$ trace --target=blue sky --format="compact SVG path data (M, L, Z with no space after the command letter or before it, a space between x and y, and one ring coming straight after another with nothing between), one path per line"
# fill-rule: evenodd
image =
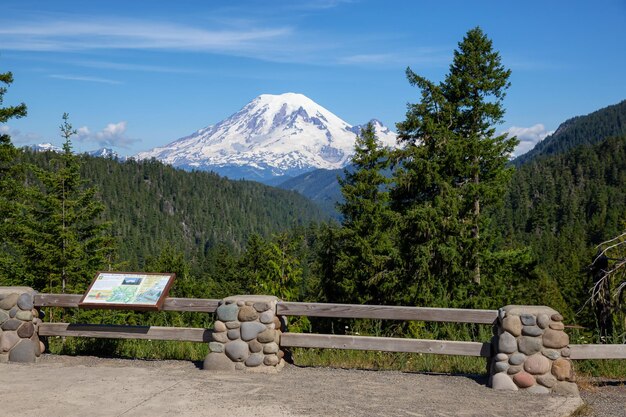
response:
M0 126L0 130L10 132L16 145L50 142L60 145L58 130L63 112L70 112L70 120L80 133L73 143L81 151L107 146L126 156L167 143L228 117L261 93L301 92L350 123L359 124L376 117L395 131L395 123L404 119L407 103L419 101L419 91L405 81L405 67L436 81L446 74L455 47L469 29L479 25L493 41L506 67L512 68L511 87L505 100L506 120L498 130L516 132L523 141L520 153L568 118L590 112L626 99L626 0L588 1L369 1L365 0L243 1L63 1L23 1L3 2L0 8L0 72L12 71L15 79L3 104L27 103L29 116Z

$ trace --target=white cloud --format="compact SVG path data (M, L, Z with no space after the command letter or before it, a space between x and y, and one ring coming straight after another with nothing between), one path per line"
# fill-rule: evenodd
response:
M31 144L42 140L41 135L31 132L23 132L17 129L12 128L7 125L0 125L0 134L7 134L11 137L11 141L16 145Z
M251 51L258 48L259 44L266 42L270 43L279 38L287 38L293 31L288 27L265 28L252 28L208 29L178 24L127 19L111 18L92 19L75 17L67 20L34 20L27 22L3 22L0 28L0 38L4 50L50 51L73 51L103 49L152 49L221 52Z
M86 125L77 129L77 137L80 142L94 142L103 147L118 147L127 148L132 144L140 140L129 138L126 133L127 125L127 121L121 121L117 123L109 123L103 130L96 132L92 132Z
M67 75L53 74L48 76L51 78L74 81L81 81L88 82L103 83L107 84L116 85L121 84L121 82L114 80L99 77L83 76Z
M535 145L546 137L555 132L546 130L545 126L539 123L529 127L520 127L514 126L509 128L503 133L507 133L510 136L516 136L520 142L513 152L513 156L519 156L531 150Z
M34 15L28 19L14 20L3 20L0 15L0 44L3 50L44 52L91 53L112 50L186 52L216 54L250 58L273 62L325 65L402 65L429 64L434 61L439 65L442 60L439 55L433 57L430 51L404 50L388 54L389 46L392 42L404 39L404 35L394 34L374 33L354 35L342 35L297 27L299 18L284 20L294 9L287 5L280 23L271 23L272 17L262 20L256 19L215 17L197 25L186 22L167 22L156 20L123 18L107 16L94 17L78 15L56 14ZM305 3L293 2L298 7L313 11L336 7L352 0L317 0ZM180 70L147 65L113 64L108 68L140 70L159 72L180 72ZM449 61L449 51L447 47L444 62ZM93 66L86 60L87 64L75 63L84 66ZM271 15L282 14L275 11Z

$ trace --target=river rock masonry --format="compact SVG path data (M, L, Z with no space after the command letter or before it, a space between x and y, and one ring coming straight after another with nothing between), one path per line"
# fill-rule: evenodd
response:
M494 341L495 352L491 362L490 383L494 389L507 390L525 390L535 393L558 393L568 395L579 395L577 386L574 381L573 367L570 358L569 337L564 331L563 317L556 311L548 307L540 306L523 306L509 305L499 310Z
M0 363L13 362L34 363L45 348L38 338L38 327L41 322L38 310L34 308L34 299L35 291L27 287L1 287L0 292Z
M276 314L277 298L272 296L242 296L225 297L220 303L216 311L217 319L214 324L214 329L209 346L210 351L204 361L203 370L226 371L243 370L274 371L284 366L284 353L280 348L280 338L285 323Z

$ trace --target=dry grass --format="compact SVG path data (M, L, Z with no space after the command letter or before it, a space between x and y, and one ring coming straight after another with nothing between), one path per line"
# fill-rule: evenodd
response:
M293 360L296 365L303 366L313 366L376 370L393 370L409 372L428 372L458 374L486 374L486 359L475 357L409 353L401 353L370 351L343 350L335 349L292 349Z
M592 392L598 392L597 379L588 373L576 373L576 382L579 388L579 389Z

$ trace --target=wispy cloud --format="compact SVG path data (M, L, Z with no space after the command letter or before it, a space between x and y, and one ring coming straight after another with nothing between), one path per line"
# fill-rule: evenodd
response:
M362 54L354 55L343 57L339 59L339 63L344 64L382 64L387 63L391 61L395 61L396 57L392 54L387 53L383 54Z
M323 10L333 8L340 6L344 4L348 4L355 3L355 0L309 0L305 1L292 2L289 7L295 10Z
M9 127L8 125L0 125L0 134L7 134L11 137L11 141L15 144L20 145L27 144L31 144L42 140L42 136L36 133L30 132L23 132L17 129Z
M513 156L519 156L531 150L535 145L546 137L555 132L546 130L545 126L539 123L529 127L520 127L514 126L509 128L503 133L507 133L510 136L516 136L520 142L513 152Z
M198 73L199 71L194 69L173 67L154 65L137 64L113 62L94 60L71 60L71 64L88 68L107 69L122 71L152 72L159 73L189 74L194 73Z
M407 60L413 58L425 60L430 59L428 52L412 51L393 54L362 53L373 49L377 44L381 49L388 45L386 38L398 38L396 34L377 33L336 35L332 33L297 28L298 20L277 23L271 18L261 21L244 17L237 19L228 18L205 21L201 24L166 22L153 20L106 17L88 17L77 15L48 15L27 20L12 21L0 19L0 44L5 51L35 52L94 53L101 51L146 51L187 52L225 55L250 58L273 62L321 65L365 65L380 64L384 54L389 62L407 64ZM148 65L124 63L105 63L104 68L160 72L183 72L180 70ZM324 9L337 6L345 1L314 1L306 4L310 8ZM91 66L90 60L76 60L76 65ZM106 59L95 59L92 61L106 61Z
M300 24L304 19L288 5L283 5L284 15L277 19L275 9L263 19L246 17L245 11L238 10L242 16L232 19L233 10L229 9L227 17L212 17L196 23L105 16L95 17L91 16L46 14L19 20L3 20L0 16L0 45L4 51L33 52L59 52L75 55L89 53L90 59L75 59L75 65L98 68L97 61L103 61L101 68L150 72L187 72L183 69L128 62L121 63L107 62L113 54L107 54L107 58L96 58L99 51L133 51L186 52L224 55L249 58L271 62L305 64L324 66L348 65L359 66L438 65L449 62L450 48L444 50L427 47L402 47L407 41L408 34L371 31L363 32L316 30ZM339 0L321 0L300 3L294 8L303 7L311 11L333 8L353 1ZM38 54L45 56L47 60L58 59L59 54Z
M130 138L128 137L126 132L127 128L127 121L121 121L117 123L109 123L103 130L96 132L92 132L86 125L77 129L77 139L82 142L94 142L103 147L114 147L129 148L132 144L140 141L141 140Z
M48 76L51 78L66 80L75 81L102 83L116 85L123 84L119 81L98 77L86 76L68 75L56 74L52 74Z
M379 66L416 65L423 66L442 65L449 61L449 50L442 48L415 48L417 49L396 52L374 53L357 54L344 56L338 59L338 63L342 65L372 66Z
M0 26L0 38L4 50L39 51L75 51L101 49L117 49L121 50L148 49L219 52L224 51L240 51L251 50L261 42L265 42L288 36L292 31L289 27L261 28L208 29L179 24L138 20L105 18L98 19L73 17L73 19L51 21L5 22Z

